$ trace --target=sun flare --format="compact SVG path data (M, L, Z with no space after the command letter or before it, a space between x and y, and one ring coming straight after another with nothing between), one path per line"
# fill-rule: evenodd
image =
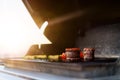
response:
M23 57L27 52L31 45L35 44L39 44L40 45L46 43L44 44L50 43L48 44L52 43L45 37L43 33L44 33L45 28L47 27L48 23L46 20L45 24L44 22L40 29L38 28L28 11L24 5L22 1L23 0L1 0L0 5L1 5L0 8L1 11L0 16L0 56L1 58L8 57Z

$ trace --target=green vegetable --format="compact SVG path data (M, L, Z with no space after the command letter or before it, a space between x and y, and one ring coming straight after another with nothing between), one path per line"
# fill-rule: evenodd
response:
M60 55L49 55L48 58L49 61L60 61Z
M38 59L47 59L47 55L36 55L35 58Z

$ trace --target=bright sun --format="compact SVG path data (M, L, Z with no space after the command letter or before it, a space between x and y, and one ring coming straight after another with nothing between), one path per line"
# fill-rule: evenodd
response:
M22 0L1 0L0 5L1 5L0 8L1 13L0 14L0 56L1 58L6 57L23 57L27 52L30 46L34 44L39 44L39 45L43 44L47 44L51 43L43 34L44 30L48 24L47 20L42 26L41 29L39 29L33 20L23 3Z

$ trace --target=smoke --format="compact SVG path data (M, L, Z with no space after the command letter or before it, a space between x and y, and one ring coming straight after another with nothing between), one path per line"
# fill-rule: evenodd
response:
M77 11L69 14L67 14L63 16L58 17L54 19L49 22L49 25L51 25L63 22L69 20L80 17L80 15L81 17L84 12L82 11Z

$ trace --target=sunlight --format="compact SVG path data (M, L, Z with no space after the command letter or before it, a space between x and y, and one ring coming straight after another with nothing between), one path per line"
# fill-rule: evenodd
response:
M37 34L35 34L33 40L34 38L33 43L34 44L39 44L39 49L41 46L41 44L51 44L51 42L45 37L43 33L44 33L46 26L47 28L48 22L46 20L41 27L41 28L37 30L39 30Z
M27 52L31 45L35 44L39 44L39 48L41 44L48 44L46 43L50 44L51 42L45 37L43 33L44 33L45 28L46 28L48 24L47 20L41 27L41 29L38 28L28 11L22 1L23 0L1 0L0 5L1 5L0 8L1 13L0 14L0 56L1 58L8 57L23 57Z

